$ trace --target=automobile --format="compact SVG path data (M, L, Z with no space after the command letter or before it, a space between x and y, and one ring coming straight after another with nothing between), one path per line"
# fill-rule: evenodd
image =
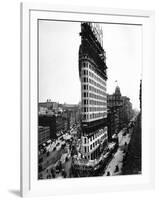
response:
M50 147L50 145L49 145L44 148L47 153Z
M46 144L47 143L43 143L42 145L44 149L46 145Z
M56 147L55 148L54 146L53 151L56 151Z
M62 135L57 139L62 140L63 139L63 135Z
M62 169L62 165L61 161L59 161L55 168L56 173L60 173L60 172Z
M123 136L126 136L127 132L125 131L124 130Z
M67 155L68 159L71 157L70 153Z
M127 153L126 152L125 148L124 150L123 148L123 154Z
M119 171L119 167L120 166L116 165L115 170L115 172L118 172Z
M108 176L110 176L110 172L108 170L107 175Z
M65 162L68 162L69 158L67 156L65 159Z
M47 143L47 145L51 144L51 142L53 141L49 140L45 143Z
M44 149L43 148L39 150L40 154L43 154L44 153Z

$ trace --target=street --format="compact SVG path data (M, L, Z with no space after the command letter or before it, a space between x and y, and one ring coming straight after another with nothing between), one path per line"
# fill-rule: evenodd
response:
M120 175L122 172L122 168L123 162L122 162L125 155L125 151L126 151L131 138L132 128L124 137L123 135L124 131L122 130L120 131L118 135L119 143L119 147L117 151L114 155L112 159L108 165L103 176L111 175L109 176Z
M71 170L72 162L71 151L72 153L76 150L73 151L72 147L73 143L76 147L76 137L72 137L70 134L66 134L64 135L63 136L64 140L61 142L59 139L55 142L59 145L56 145L56 149L54 151L52 147L51 146L48 150L48 156L47 153L46 153L42 155L43 160L41 163L41 165L43 169L39 174L39 178L49 179L50 178L71 177ZM62 144L65 143L65 144L62 148Z
M76 151L73 150L74 144L76 147L78 146L75 137L72 137L72 140L69 134L66 136L70 138L65 138L66 144L64 148L60 148L50 152L48 156L46 154L45 156L45 160L43 163L44 169L40 174L41 178L47 179L54 178L63 178L61 177L67 178L72 177L72 170L71 172L72 166L72 158L71 154ZM128 128L130 129L123 128L118 134L118 140L119 146L116 152L112 154L112 158L107 165L103 172L103 176L111 176L118 175L122 174L123 162L123 160L127 151L129 143L131 139L132 131L133 133L133 128ZM58 146L61 147L61 145Z

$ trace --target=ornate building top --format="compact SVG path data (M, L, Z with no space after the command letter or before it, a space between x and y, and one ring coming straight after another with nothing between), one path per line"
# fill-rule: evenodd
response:
M120 87L117 85L115 89L115 95L117 96L121 96Z

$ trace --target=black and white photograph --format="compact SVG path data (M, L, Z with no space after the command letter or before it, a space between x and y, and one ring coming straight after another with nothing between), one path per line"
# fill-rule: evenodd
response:
M89 177L103 177L123 175L142 175L142 117L142 28L139 24L105 23L89 21L70 21L39 19L38 22L38 110L38 168L38 180Z

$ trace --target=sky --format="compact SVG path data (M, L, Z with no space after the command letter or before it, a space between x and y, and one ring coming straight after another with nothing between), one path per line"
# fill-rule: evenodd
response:
M79 33L80 33L80 22L47 21L45 20L40 20L39 23L39 101L43 102L49 99L61 103L78 104L81 98L81 94L79 74L78 63L78 57L79 47L81 40ZM104 24L99 24L103 31L103 47L106 52L106 59L108 79L107 82L107 93L112 94L115 90L116 85L120 86L121 94L124 96L128 96L133 105L133 108L139 109L139 87L142 71L142 30L141 26L134 25Z

